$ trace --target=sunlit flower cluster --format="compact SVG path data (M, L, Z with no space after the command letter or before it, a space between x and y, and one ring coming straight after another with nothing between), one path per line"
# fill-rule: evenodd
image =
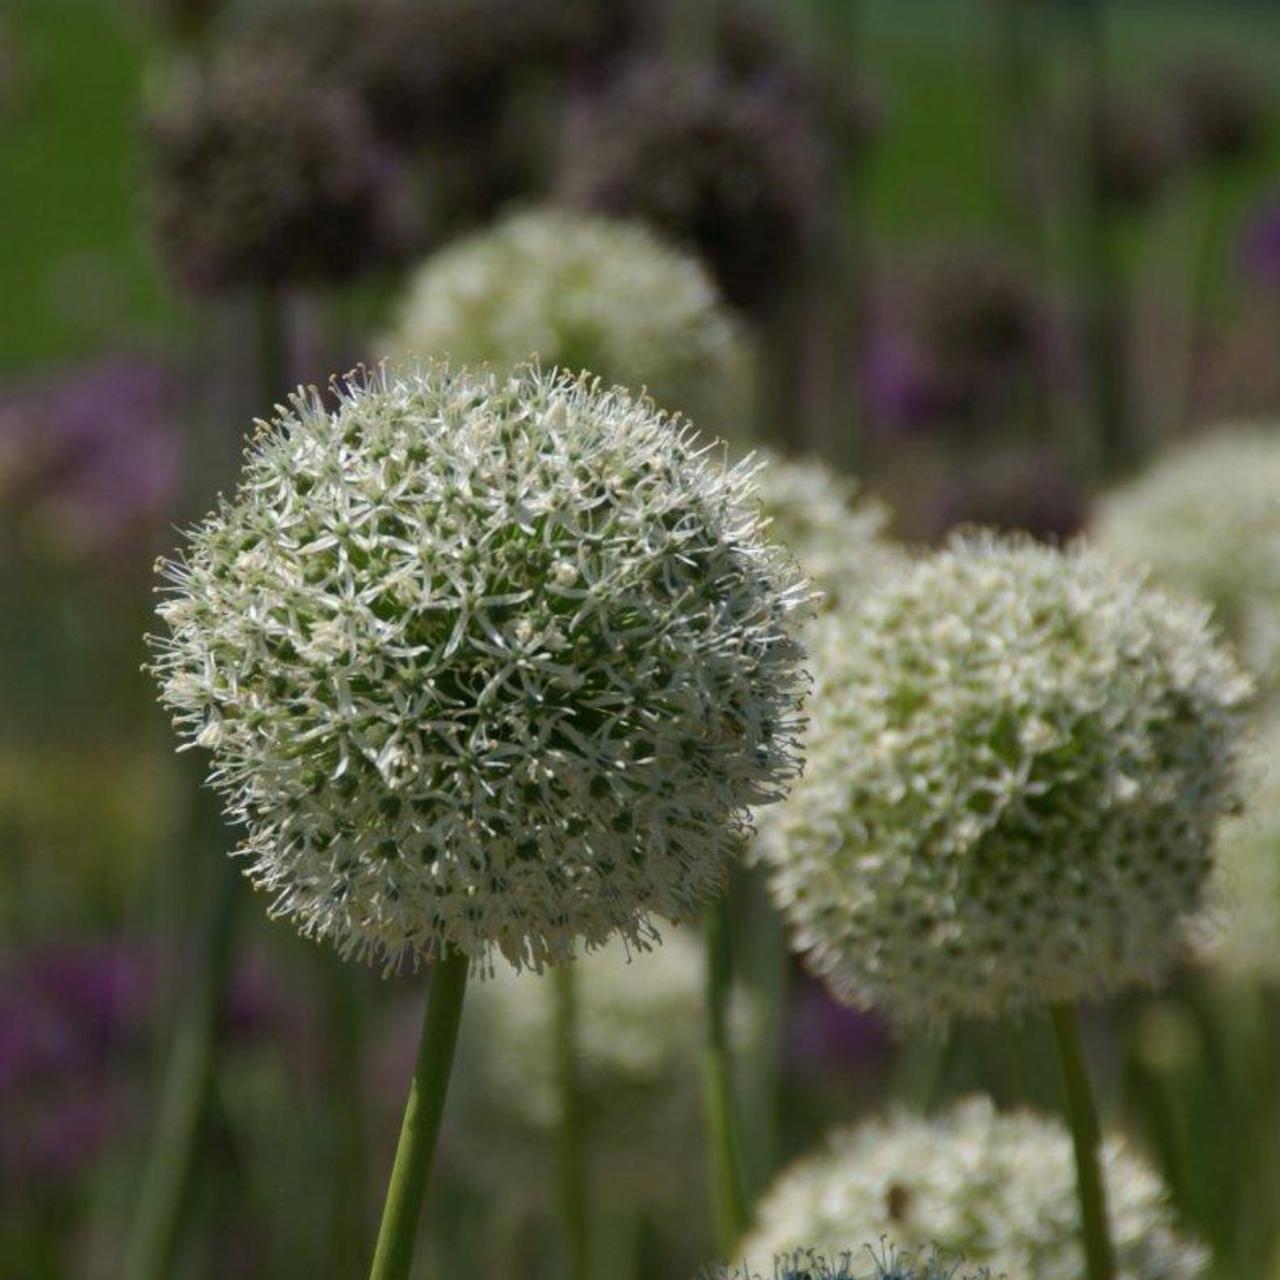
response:
M906 553L888 539L889 511L881 502L861 494L855 481L834 472L818 459L790 460L763 450L756 455L764 461L758 479L761 506L770 521L769 534L796 556L806 574L821 592L824 609L857 600L882 576L906 566Z
M794 749L805 679L792 627L809 594L792 560L763 538L748 467L731 467L647 402L579 380L522 369L507 377L435 369L401 376L383 373L335 388L336 408L304 393L252 442L238 493L191 533L187 558L162 566L171 589L159 611L169 628L154 665L179 731L214 756L211 780L247 832L239 851L254 882L304 931L359 957L433 959L449 946L482 961L496 948L516 965L554 963L616 934L644 946L654 917L685 918L719 889L752 807L778 798L798 766Z
M974 1097L931 1120L903 1112L834 1133L820 1152L796 1163L779 1177L758 1206L755 1227L737 1251L757 1270L797 1248L814 1248L835 1256L863 1241L884 1238L905 1248L936 1247L1010 1277L1035 1277L1039 1280L1077 1280L1084 1273L1071 1138L1061 1123L1028 1113L999 1114L988 1099ZM1203 1247L1178 1232L1164 1189L1147 1165L1116 1137L1103 1142L1101 1154L1118 1280L1188 1280L1204 1274L1209 1259Z
M664 931L663 945L643 954L631 952L618 940L575 964L577 1084L592 1197L618 1205L667 1201L701 1175L701 1057L705 1040L705 962L696 938L679 931ZM510 1196L539 1195L554 1185L554 1138L562 1112L555 1072L555 997L552 978L499 967L494 977L472 988L452 1097L456 1127L452 1145L476 1178ZM738 991L730 1007L731 1041L737 1053L758 1051L764 1023L750 998Z
M1259 677L1273 684L1280 676L1280 428L1258 426L1224 430L1170 452L1147 473L1103 502L1096 516L1095 535L1108 550L1131 561L1149 565L1157 579L1172 588L1201 597L1213 605L1219 622L1237 642L1245 659Z
M1066 551L974 533L884 583L859 609L824 616L812 637L816 678L806 774L757 842L796 945L839 997L906 1023L941 1021L953 1015L997 1015L1048 1001L1080 998L1157 977L1177 953L1177 921L1200 907L1218 819L1236 805L1236 746L1250 683L1216 642L1200 606L1167 598L1146 586L1141 575L1080 547Z
M742 432L747 372L740 334L699 261L665 245L642 226L557 211L529 211L514 215L437 253L412 278L394 329L383 344L395 355L412 359L447 359L508 369L532 358L573 372L588 371L606 383L646 390L662 408L684 412L698 424Z
M1212 910L1205 929L1204 956L1215 967L1241 978L1280 982L1280 715L1272 714L1251 744L1244 767L1244 802L1241 814L1224 824L1210 901Z

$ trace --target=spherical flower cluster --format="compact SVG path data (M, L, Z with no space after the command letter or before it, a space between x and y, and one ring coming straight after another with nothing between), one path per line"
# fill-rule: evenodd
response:
M701 1059L705 1038L705 960L696 939L679 930L666 933L662 945L646 953L631 952L619 941L576 962L577 1080L588 1171L594 1197L616 1205L667 1202L701 1172ZM534 1195L554 1185L555 1136L561 1112L555 1069L556 1004L553 979L499 967L495 977L471 988L451 1100L456 1126L452 1147L474 1178L509 1195ZM730 1034L736 1052L748 1053L759 1048L763 1026L756 1006L740 991L730 1005Z
M1092 127L1094 176L1097 192L1103 203L1118 211L1138 211L1151 205L1164 190L1184 159L1182 139L1176 113L1164 110L1140 96L1129 94L1110 95L1095 116Z
M360 102L348 93L310 80L289 63L261 59L229 62L175 90L170 101L154 112L148 126L154 231L160 252L176 276L192 290L209 291L248 285L340 281L403 249L412 236L414 216L404 171L379 143Z
M533 357L571 372L590 371L605 383L645 389L661 407L683 411L699 424L738 425L745 416L742 404L747 375L738 332L700 262L659 242L644 227L554 211L518 213L437 253L415 274L386 347L393 353L415 359L449 358L467 364L487 363L506 370Z
M1243 979L1280 983L1280 715L1273 714L1258 731L1246 758L1244 803L1241 814L1224 825L1210 901L1212 908L1204 935L1203 958L1215 968Z
M766 305L775 297L814 232L820 205L824 153L807 117L794 102L765 85L743 86L713 75L684 72L657 64L635 68L604 93L586 99L569 123L559 184L560 194L569 205L621 217L642 219L703 255L730 303L748 309Z
M884 1238L908 1249L929 1245L990 1267L993 1273L1049 1280L1077 1280L1084 1273L1071 1136L1059 1122L1027 1113L999 1114L988 1099L974 1097L931 1120L901 1111L831 1135L824 1149L785 1170L759 1204L753 1229L738 1251L756 1269L801 1246L836 1253L853 1247L850 1242ZM1118 1280L1190 1280L1204 1274L1209 1257L1200 1245L1178 1233L1166 1194L1154 1172L1117 1137L1103 1142L1101 1156Z
M1236 742L1250 682L1215 641L1201 608L1166 598L1094 552L970 534L886 582L857 609L823 617L812 639L816 677L806 775L758 840L776 900L790 921L796 946L842 1000L879 1009L900 1023L938 1022L952 1016L997 1015L1052 1001L1086 997L1159 976L1177 952L1177 920L1200 907L1218 819L1235 805Z
M1280 428L1245 427L1223 430L1170 452L1143 476L1111 495L1096 511L1094 535L1113 554L1150 567L1156 579L1171 588L1200 597L1213 605L1218 623L1233 637L1250 668L1267 684L1280 679Z
M472 139L487 137L502 114L513 80L530 68L558 66L592 50L611 24L604 7L591 0L522 0L517 6L503 0L363 0L280 0L247 8L235 37L236 50L282 49L302 67L309 78L354 92L368 109L380 135L400 144L448 141L461 134Z
M888 539L889 510L879 501L861 494L854 479L839 475L817 459L793 460L759 450L762 463L758 477L761 506L769 521L769 534L796 557L805 572L822 594L825 609L862 598L871 585L906 564L906 554Z
M847 1252L830 1258L812 1249L797 1250L774 1259L772 1271L763 1273L777 1280L990 1280L990 1272L985 1268L978 1272L962 1271L959 1263L945 1261L936 1251L928 1253L904 1253L892 1244L881 1244L878 1249L867 1245L866 1256L871 1270L855 1265L856 1255ZM765 1280L761 1273L744 1264L736 1267L717 1266L703 1272L699 1280Z
M1209 164L1227 164L1255 155L1266 142L1272 105L1268 88L1253 65L1217 54L1200 57L1177 68L1172 80L1172 89L1181 118L1184 143L1195 157Z
M792 561L762 537L748 467L728 467L644 399L524 368L507 377L435 369L401 376L383 373L336 388L337 408L303 393L254 439L238 493L192 532L187 558L162 566L172 589L159 611L171 634L159 643L155 669L179 731L214 754L211 781L248 832L241 847L251 877L301 929L362 957L433 959L449 946L482 961L496 948L516 965L561 961L616 934L643 946L653 917L686 918L719 889L752 807L777 799L792 774L805 678L791 626L809 594Z

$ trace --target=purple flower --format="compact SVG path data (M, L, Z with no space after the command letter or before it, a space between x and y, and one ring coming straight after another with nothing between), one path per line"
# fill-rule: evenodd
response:
M179 465L179 440L170 418L172 391L168 372L154 361L131 357L112 357L72 368L58 375L0 396L0 503L16 521L18 536L68 558L112 555L165 515L175 495Z
M113 1087L124 1059L141 1046L150 1000L151 978L143 952L117 942L43 948L11 959L0 968L0 1129L7 1139L0 1151L0 1181L29 1191L32 1183L61 1185L85 1167L112 1131L120 1108L120 1095Z
M823 984L807 976L801 976L787 1005L786 1047L788 1068L796 1075L807 1078L849 1074L874 1069L885 1061L892 1043L886 1025L877 1015L850 1008L835 1001Z
M1252 220L1245 233L1242 254L1244 271L1249 279L1271 288L1280 288L1280 197L1273 196L1258 215Z

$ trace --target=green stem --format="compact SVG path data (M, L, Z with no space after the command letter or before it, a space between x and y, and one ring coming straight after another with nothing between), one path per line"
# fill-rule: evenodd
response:
M1066 1003L1055 1003L1050 1007L1063 1073L1076 1162L1082 1233L1086 1255L1088 1280L1113 1280L1115 1272L1099 1153L1100 1135L1096 1111L1081 1044L1078 1017L1075 1007Z
M734 1118L731 1060L728 1023L732 968L729 940L728 903L723 899L709 911L706 927L707 967L707 1038L704 1053L704 1094L706 1111L711 1196L718 1246L723 1257L729 1258L747 1228L747 1213Z
M572 963L555 967L553 974L555 1009L554 1055L560 1114L558 1145L560 1209L570 1280L587 1280L590 1273L590 1239L586 1168L582 1138L580 1091L578 1078L577 1023L578 1018L577 973Z
M197 1150L212 1080L216 1029L229 985L235 905L239 895L239 870L225 858L206 927L200 965L192 991L186 992L163 1087L157 1127L143 1175L139 1204L129 1237L122 1274L125 1280L168 1280L193 1186Z
M410 1273L421 1210L440 1127L459 1026L469 967L468 958L452 949L437 963L432 976L422 1034L383 1211L383 1214L369 1280L406 1280Z
M335 1148L333 1234L332 1264L336 1273L344 1276L357 1275L368 1255L367 1176L368 1163L366 1141L368 1131L363 1054L364 1026L362 994L355 983L363 976L328 949L316 954L321 966L320 977L325 995L330 1058L328 1092L331 1097L342 1100L333 1117Z

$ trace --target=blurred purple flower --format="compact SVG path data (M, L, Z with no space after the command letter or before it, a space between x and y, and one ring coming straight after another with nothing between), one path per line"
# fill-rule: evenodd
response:
M1280 288L1280 197L1272 196L1258 215L1253 218L1246 230L1243 243L1243 266L1248 279L1270 288Z
M154 361L132 357L112 357L89 363L0 397L0 505L17 523L19 535L69 558L93 555L110 556L166 514L176 493L179 465L179 439L171 421L172 389L168 372Z
M788 1069L794 1074L808 1078L847 1074L859 1071L873 1070L885 1061L891 1049L891 1040L886 1023L874 1014L860 1011L838 1003L820 982L805 975L799 978L788 1002L785 1040Z
M28 1190L31 1180L62 1182L79 1172L100 1148L115 1123L120 1097L110 1087L126 1054L140 1047L150 999L151 979L145 953L118 942L47 948L12 958L0 968L0 1127L6 1135L0 1179Z
M896 429L911 429L950 415L957 407L955 389L949 386L917 344L904 334L890 329L883 329L872 337L868 347L865 371L865 394L871 421L878 426Z
M1078 535L1084 527L1087 507L1084 493L1065 458L1049 449L1032 449L984 458L970 469L953 470L943 490L936 496L926 535L938 541L954 528L974 523L1008 532L1024 532L1041 541L1060 544Z
M151 985L149 970L143 953L116 942L46 949L14 959L0 969L0 1103L24 1083L42 1083L61 1071L91 1074L102 1069L120 1045L135 1037L145 1024Z

